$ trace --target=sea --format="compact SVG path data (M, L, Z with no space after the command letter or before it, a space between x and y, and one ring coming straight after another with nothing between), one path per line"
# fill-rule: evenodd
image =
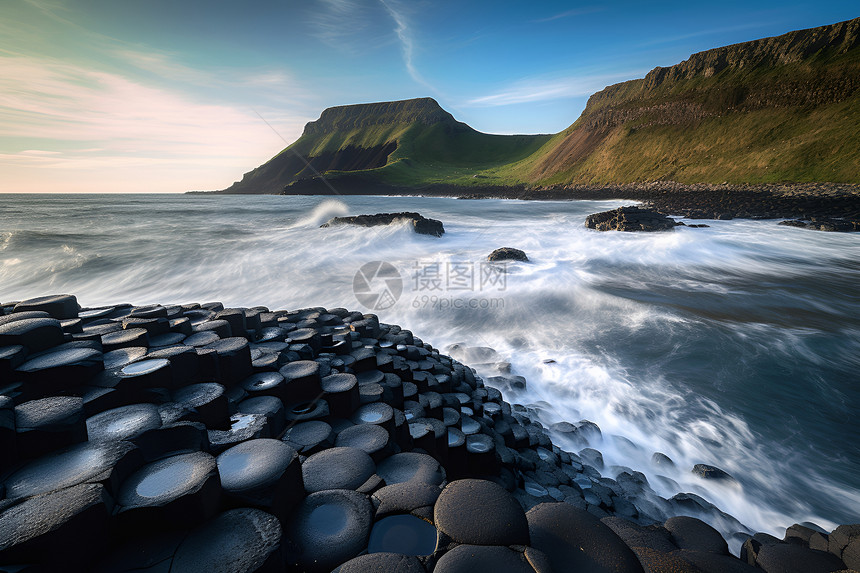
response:
M453 198L87 194L5 195L0 195L0 303L59 293L74 294L82 306L222 301L225 306L282 309L343 307L377 315L382 323L401 325L443 352L481 346L472 363L485 378L505 373L526 378L526 389L506 391L506 400L528 406L545 426L561 421L593 420L603 436L589 445L603 453L608 478L627 468L644 473L653 489L665 498L687 491L707 499L751 529L781 536L790 524L809 521L828 531L840 523L860 523L860 233L825 233L783 226L772 220L686 221L710 226L657 233L595 232L584 227L586 215L623 205L618 201L457 200ZM444 222L443 237L418 235L405 223L382 227L319 227L334 216L410 211ZM524 250L530 262L488 263L487 255L501 246ZM712 464L731 474L733 481L706 481L691 472L695 464ZM655 451L671 457L674 467L652 462Z

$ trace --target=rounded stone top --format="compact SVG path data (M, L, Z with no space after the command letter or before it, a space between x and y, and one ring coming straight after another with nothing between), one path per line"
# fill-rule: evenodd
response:
M288 381L312 376L319 375L320 369L319 363L309 360L299 360L284 365L279 371L282 376Z
M434 521L437 528L457 543L477 545L526 545L530 543L528 522L522 508L513 496L498 484L489 481L472 479L464 479L449 483L443 490L434 506Z
M393 417L393 408L389 405L383 402L373 402L362 406L355 411L351 417L352 421L357 424L383 424L389 422Z
M24 545L68 524L77 517L89 509L105 503L104 487L100 484L79 484L79 485L30 498L0 513L0 551ZM8 552L4 557L9 558Z
M18 429L44 427L64 423L71 417L83 414L83 398L71 396L54 396L25 402L15 407L15 424Z
M135 507L161 505L198 489L216 469L217 465L214 457L204 452L193 452L173 456L147 464L134 473L121 485L117 500L118 505L128 507Z
M99 351L91 348L65 348L51 352L47 352L29 360L19 367L18 370L26 372L32 372L65 366L93 360L99 360L103 354Z
M327 439L332 435L332 427L326 422L319 420L313 420L299 423L289 429L284 436L283 440L302 447L314 446Z
M351 447L355 447L370 454L380 451L388 445L390 437L388 431L384 428L380 426L372 424L359 424L347 428L341 431L337 436L335 446Z
M240 337L228 337L210 343L204 346L206 348L213 349L219 354L231 354L240 351L249 346L247 339Z
M728 555L729 553L727 542L717 530L701 520L687 516L670 517L663 526L671 533L673 542L681 549L695 550Z
M16 304L14 308L14 312L34 311L41 311L49 313L53 317L59 319L73 318L78 316L79 305L75 296L66 294L52 295L39 297L22 301Z
M376 522L371 531L368 543L368 553L391 552L407 555L420 555L424 556L432 554L436 545L437 537L437 531L433 525L422 519L413 515L403 514L384 517Z
M225 490L234 492L252 490L268 485L278 480L291 463L297 463L297 452L291 447L282 441L273 439L252 439L233 446L220 454L216 459L222 486Z
M530 509L526 515L529 525L530 545L545 554L553 570L609 570L621 573L642 573L643 569L636 555L613 530L589 512L564 502L540 503L540 504Z
M104 366L106 370L123 367L144 357L149 350L145 347L126 347L107 352L103 356Z
M185 345L195 347L205 347L221 339L218 334L212 331L200 331L188 336L183 342Z
M415 452L402 452L393 455L380 462L376 472L388 485L405 482L412 480L434 485L440 485L445 481L446 477L445 469L431 455Z
M152 404L133 404L104 411L88 418L86 422L88 435L90 440L122 440L132 438L150 429L158 428L163 424L158 407Z
M334 393L345 392L350 390L357 385L357 379L355 375L347 373L335 373L321 379L321 386L322 390L328 393Z
M129 342L135 341L142 337L148 336L148 332L142 328L129 328L131 329L113 331L102 335L101 340L104 345L117 344L123 344Z
M126 378L132 378L151 374L163 368L169 367L170 363L168 359L162 358L146 359L131 363L123 367L120 371L120 376Z
M241 382L241 387L250 392L261 392L275 388L284 381L284 377L277 372L269 371L253 374Z
M515 573L531 573L535 571L522 554L507 547L460 545L445 553L439 560L434 569L434 573L454 573L466 571L474 573L496 572ZM594 569L562 569L558 571L597 571ZM546 569L538 569L542 572Z
M365 451L352 447L333 447L314 454L307 458L302 465L302 472L306 490L310 493L324 490L341 489L355 490L362 485L374 474L376 467L370 456Z
M187 386L178 390L174 394L174 401L180 403L186 404L192 407L198 407L211 401L224 393L225 389L221 384L215 383L199 383Z
M279 550L281 545L282 529L279 520L274 516L261 510L248 508L240 508L224 512L191 532L184 540L177 550L172 562L171 570L187 573L250 573L258 571L270 560L271 555Z
M291 560L307 571L327 572L361 553L366 548L372 523L372 506L367 496L354 491L342 490L318 491L307 496L291 515L287 524L287 536L298 546L296 555L291 556Z
M41 457L31 462L11 475L5 482L7 499L18 499L69 487L88 481L109 469L127 453L136 447L128 442L121 441L117 442L84 442Z
M426 573L426 570L416 556L412 556L393 553L387 553L384 552L361 555L350 560L343 564L339 569L339 573L365 573L369 571L408 573Z

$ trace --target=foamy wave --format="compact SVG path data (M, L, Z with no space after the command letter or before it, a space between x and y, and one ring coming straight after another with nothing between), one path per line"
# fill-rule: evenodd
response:
M344 202L334 199L326 199L321 202L312 209L310 213L300 218L293 224L288 227L290 229L301 227L318 227L332 218L338 216L342 216L349 213L349 208Z

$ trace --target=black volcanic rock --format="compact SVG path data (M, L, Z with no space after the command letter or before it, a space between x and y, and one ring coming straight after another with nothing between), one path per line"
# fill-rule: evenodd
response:
M586 227L600 231L665 231L672 230L677 225L674 220L658 212L633 206L625 206L614 210L593 214L588 216L585 223Z
M368 227L387 225L403 220L407 220L411 222L416 233L430 235L439 237L445 232L442 222L438 220L425 218L418 213L412 212L401 212L399 213L384 213L369 215L363 215L344 217L336 217L321 225L322 228L329 227L335 225L347 224Z
M733 477L722 469L712 466L704 464L696 464L693 469L692 472L702 478L714 480L733 480Z
M729 555L722 535L699 519L669 516L692 511L732 532L753 532L695 494L678 494L668 501L654 494L643 475L630 469L608 479L591 465L601 454L592 448L574 454L552 444L550 436L582 447L602 435L596 423L562 421L545 428L538 418L540 407L511 405L468 366L444 355L399 326L381 323L376 316L337 308L290 311L223 313L221 304L189 305L188 328L233 318L243 335L221 339L215 330L202 329L206 344L153 351L140 345L113 351L103 359L96 339L62 342L76 325L61 324L62 337L42 353L31 355L21 346L0 348L6 376L17 377L0 398L0 571L255 571L345 571L452 572L643 571L740 573L757 570L803 572L856 568L860 559L860 524L840 526L828 534L807 523L790 527L784 542L762 533L745 539L741 559ZM32 401L25 396L43 381L29 370L80 362L79 350L100 367L50 371L75 383L69 391ZM222 358L235 348L246 370L248 347L277 357L243 378ZM122 315L157 321L178 314L180 307L127 307ZM455 346L471 362L501 361L495 349ZM274 328L281 339L266 346L251 341L265 328ZM100 318L85 309L79 318L85 330L100 326ZM44 454L21 436L41 430ZM46 319L41 311L25 311L17 322ZM334 340L356 348L351 352L331 353ZM0 319L9 318L11 305L0 305ZM88 441L59 449L71 437ZM292 422L283 430L285 412ZM223 379L227 386L205 380Z
M452 482L442 491L436 503L434 513L434 522L439 530L455 542L476 545L525 545L529 543L529 526L524 513L514 497L498 484L486 480L464 479Z
M527 255L521 250L509 247L504 247L494 250L486 259L491 262L502 261L516 261L529 262Z
M853 232L860 231L860 221L855 221L824 217L813 217L808 220L795 219L782 221L778 224L788 226L831 232Z

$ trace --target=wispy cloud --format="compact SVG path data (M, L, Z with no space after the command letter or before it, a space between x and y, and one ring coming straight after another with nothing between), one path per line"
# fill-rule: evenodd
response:
M497 92L471 99L466 102L466 107L490 107L503 106L542 101L555 100L589 95L613 83L637 77L641 77L647 70L610 74L584 75L553 79L523 79Z
M390 0L380 0L385 9L394 20L396 24L395 32L401 44L404 63L411 77L420 83L425 83L414 67L413 58L414 47L408 24L406 18L399 10L395 9L394 3Z
M436 94L440 93L424 79L422 75L418 72L414 63L414 57L415 47L409 22L401 6L394 0L379 0L385 9L394 21L396 25L395 32L400 43L403 61L408 73L413 80L418 83L429 89Z
M367 7L359 0L318 0L319 9L312 9L308 17L308 32L329 45L338 48L343 48L346 40L353 38L368 27Z
M532 20L532 23L544 23L557 20L575 16L590 14L598 12L605 11L606 7L595 6L590 7L586 7L564 11L547 17L534 20Z
M662 37L639 44L638 47L644 47L656 45L672 43L693 38L722 34L751 29L762 28L771 23L757 22L749 22L749 23L732 26L700 30L679 35Z
M28 56L0 55L0 67L5 71L0 78L0 141L4 142L0 165L81 171L109 168L113 171L125 169L128 181L145 176L139 169L165 168L168 172L182 163L187 174L199 177L199 188L224 186L245 170L269 158L283 144L251 110L234 106L203 103L180 93L143 84L122 75L95 70L59 60ZM280 116L274 123L286 138L296 137L307 118ZM25 149L14 149L16 142L29 141ZM94 170L90 177L96 181L100 174ZM38 148L33 146L33 141L42 141Z

